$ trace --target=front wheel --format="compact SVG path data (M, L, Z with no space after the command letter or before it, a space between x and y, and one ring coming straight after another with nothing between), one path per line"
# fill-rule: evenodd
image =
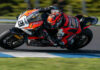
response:
M73 45L67 47L68 50L77 50L84 47L91 42L92 38L93 38L93 34L91 30L87 28L88 29L83 30L82 33L77 36L76 35L75 42L74 41Z
M12 34L9 30L7 31L6 31L1 34L0 35L0 47L4 48L5 49L12 49L16 48L20 46L24 43L24 40L22 39L18 39L13 35L15 34Z

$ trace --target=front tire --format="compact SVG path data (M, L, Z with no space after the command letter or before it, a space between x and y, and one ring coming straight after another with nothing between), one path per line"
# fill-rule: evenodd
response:
M88 29L83 30L82 33L77 36L74 43L73 44L73 45L67 47L68 50L79 50L79 49L84 47L91 42L92 38L93 38L93 34L91 30L87 28ZM84 37L84 39L81 38Z
M0 47L4 48L5 49L12 49L16 48L20 46L24 43L24 40L18 40L16 37L15 39L14 35L8 30L6 31L1 34L0 35Z

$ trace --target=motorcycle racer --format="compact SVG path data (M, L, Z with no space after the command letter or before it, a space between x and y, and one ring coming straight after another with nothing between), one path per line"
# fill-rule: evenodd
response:
M71 44L75 41L72 39L76 36L75 35L80 33L81 32L80 21L81 23L83 18L85 18L83 19L88 21L86 22L91 22L92 24L96 24L98 20L97 18L93 17L86 17L81 15L77 15L76 17L69 16L65 14L60 10L59 11L58 7L54 6L50 6L50 7L40 9L40 12L50 12L50 13L46 18L48 19L45 19L46 23L45 26L48 30L48 28L53 30L54 29L58 29L57 38L58 40L56 41L60 42L58 44L59 44L63 46L66 44L72 45ZM53 43L54 41L54 46L55 45L58 45L56 44L55 43L56 43L55 40L52 39Z
M47 25L50 27L47 27L53 30L54 29L58 29L57 37L58 41L57 39L58 44L62 45L63 46L68 43L68 44L72 44L73 42L73 40L72 40L75 36L77 34L81 32L81 30L80 26L79 21L76 17L69 16L65 14L57 8L54 6L50 6L50 7L42 9L41 11L45 11L43 12L48 11L50 12L51 10L51 12L47 18ZM54 43L54 45L58 45L56 44ZM55 42L54 40L53 42Z

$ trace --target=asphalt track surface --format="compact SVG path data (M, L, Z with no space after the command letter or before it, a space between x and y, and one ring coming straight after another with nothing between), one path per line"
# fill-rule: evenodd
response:
M73 55L77 55L73 57L76 57L81 55L85 57L86 54L86 56L89 55L88 57L99 57L100 59L100 26L93 26L89 28L93 31L94 37L93 35L93 39L90 44L89 44L80 50L76 51L70 51L66 49L62 49L58 47L57 48L55 47L43 47L29 46L25 45L25 44L21 46L20 47L15 49L16 50L7 50L0 48L0 52L4 52L9 53L14 52L12 53L17 52L19 52L19 54L22 53L25 55L26 52L26 54L30 52L32 53L30 54L35 54L35 52L42 53L48 53L59 56L64 57L66 57L68 56L67 55L71 54L69 57L72 57ZM14 24L0 24L0 33L1 33L6 30L7 30L12 27L14 27ZM66 54L66 56L65 55L63 54Z

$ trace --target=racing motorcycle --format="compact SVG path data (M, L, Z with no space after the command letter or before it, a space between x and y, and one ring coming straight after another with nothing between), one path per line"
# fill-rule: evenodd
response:
M34 9L32 10L28 10L20 14L17 21L16 22L15 27L12 28L0 34L0 46L5 49L13 49L19 47L25 43L28 45L37 46L47 47L50 46L54 47L56 46L52 46L50 42L43 36L45 35L42 35L41 30L41 28L44 23L44 22L41 17L42 13L41 15L38 11L38 9ZM91 23L87 25L87 23L80 22L81 28L82 28L82 32L80 34L76 35L74 39L74 43L73 44L69 46L65 45L67 47L62 47L65 48L66 48L70 50L77 50L81 48L86 46L86 45L90 43L93 37L93 35L92 31L88 28L91 24ZM49 30L48 29L48 33L53 36L54 35L57 33L57 30L56 30L53 32ZM58 46L55 47L60 47L62 48L59 44ZM25 19L23 18L27 18L27 20ZM31 20L28 19L32 18L31 19ZM30 15L31 14L33 15Z

